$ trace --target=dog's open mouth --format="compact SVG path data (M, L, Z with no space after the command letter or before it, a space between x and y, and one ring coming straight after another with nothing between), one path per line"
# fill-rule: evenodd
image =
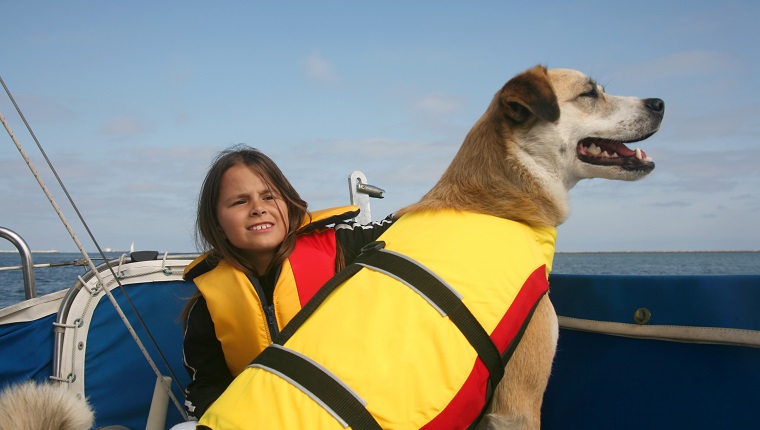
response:
M582 139L578 144L577 149L578 158L582 161L591 164L607 166L618 166L627 170L650 170L654 168L654 162L644 151L638 148L632 150L625 145L625 143L631 143L593 137ZM644 140L645 138L636 140L637 141Z

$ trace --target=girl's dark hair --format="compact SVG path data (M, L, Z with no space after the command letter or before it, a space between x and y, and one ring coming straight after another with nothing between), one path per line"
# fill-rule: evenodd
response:
M259 277L269 272L272 268L279 267L282 263L294 250L298 230L305 217L310 215L307 210L307 204L300 196L275 163L268 157L257 149L244 145L237 145L220 152L212 164L203 182L198 200L195 235L196 246L200 252L206 253L206 260L213 266L223 259L244 272ZM264 273L258 273L241 251L230 243L223 231L218 220L217 207L222 177L227 170L236 165L245 165L260 176L268 189L284 201L288 209L288 230L283 241L276 249L272 260ZM198 289L189 299L180 315L183 325L187 325L187 316L201 294Z
M276 164L267 156L255 148L244 145L236 145L221 152L213 162L203 182L198 201L195 236L196 245L201 252L207 252L207 260L212 264L216 264L219 260L224 259L245 272L261 277L275 267L279 267L292 252L295 246L297 232L304 219L308 214L307 205ZM245 165L261 177L267 188L284 201L288 209L288 230L284 240L278 247L265 273L257 273L241 251L230 243L220 226L217 213L217 207L221 182L224 173L230 168L239 165Z

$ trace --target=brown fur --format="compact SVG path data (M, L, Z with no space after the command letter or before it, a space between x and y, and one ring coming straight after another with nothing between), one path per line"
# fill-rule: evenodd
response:
M576 154L583 138L596 138L627 142L645 139L658 129L664 110L664 104L658 98L645 100L607 95L602 87L578 71L563 69L548 70L542 66L537 66L509 80L495 96L484 114L471 129L450 165L436 184L420 201L399 211L398 216L413 212L452 209L486 214L517 221L533 226L559 226L569 215L567 192L579 179L595 177L626 180L640 179L651 171L653 163L648 168L632 169L583 162ZM558 337L558 321L549 297L545 296L540 302L523 337L505 370L505 376L497 388L489 413L478 426L483 429L539 429L543 394L547 386Z
M483 213L526 223L530 225L559 225L564 219L562 213L540 187L536 187L530 171L516 160L515 149L512 144L516 129L528 128L539 118L548 121L556 121L559 117L559 109L556 98L546 76L546 67L536 67L511 80L496 95L485 113L471 129L451 164L434 187L417 203L398 211L399 216L409 212L452 208L470 212Z

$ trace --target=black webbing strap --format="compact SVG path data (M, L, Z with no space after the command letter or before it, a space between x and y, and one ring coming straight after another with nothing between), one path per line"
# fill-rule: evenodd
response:
M541 300L546 294L545 292L536 302L532 307L526 318L501 357L503 362L507 363L511 358L522 338ZM483 418L485 414L490 408L492 398L489 397L484 407L478 417L468 428L468 430L473 429L477 429L480 422Z
M362 267L356 264L351 264L338 273L324 284L314 295L301 310L299 310L283 329L277 337L273 339L273 343L283 345L308 318L325 299L333 291L340 285L360 270Z
M366 254L357 259L357 263L393 275L417 290L446 313L449 318L462 333L474 349L489 371L490 384L488 398L496 387L504 374L504 365L500 353L488 334L458 296L437 277L414 261L394 253L380 250L376 252Z
M490 403L493 393L504 373L504 365L499 352L487 333L457 295L437 277L414 261L381 249L386 245L382 241L371 243L363 248L362 253L355 261L330 279L292 319L274 340L276 344L283 345L335 289L364 267L368 267L394 277L411 286L446 314L473 347L489 372L489 383L487 388L486 405ZM351 428L380 428L366 409L360 402L347 400L356 399L346 388L312 363L278 348L269 346L253 361L252 365L262 364L263 359L267 363L266 367L270 367L293 379L303 380L310 384L307 389L319 397L324 404L328 405L348 423L360 416L363 424L371 427L355 427L351 423ZM290 357L287 365L278 362L284 356Z
M270 346L263 351L254 361L252 365L263 367L269 371L273 370L277 373L288 378L302 388L311 398L325 406L342 420L354 430L382 430L380 426L357 397L331 375L310 361L286 349Z
M534 314L538 306L541 301L549 292L547 291L539 297L533 305L519 329L502 355L502 359L505 364L510 360L521 340L528 326L531 321Z

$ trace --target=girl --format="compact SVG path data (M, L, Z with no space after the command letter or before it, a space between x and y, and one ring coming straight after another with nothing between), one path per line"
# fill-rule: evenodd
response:
M258 150L244 145L223 151L216 159L204 180L199 198L196 228L196 240L200 248L207 251L187 267L184 278L195 283L199 290L189 301L183 313L185 323L184 364L192 379L186 389L186 409L191 418L199 418L211 403L217 399L234 378L271 342L273 338L327 280L358 255L362 246L373 241L392 224L391 217L367 225L339 224L332 228L325 227L356 216L359 208L353 206L310 213L307 206L274 162Z

